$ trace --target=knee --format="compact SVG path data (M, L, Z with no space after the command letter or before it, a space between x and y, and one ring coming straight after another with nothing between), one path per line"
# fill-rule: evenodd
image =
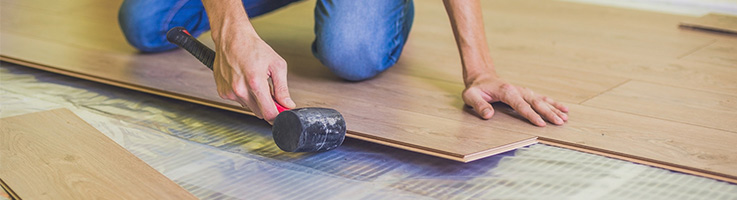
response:
M145 5L136 5L146 1L136 1L126 0L121 7L118 16L119 24L126 39L133 47L143 52L159 52L175 48L175 46L167 41L165 35L167 30L162 25L162 21L158 20L153 14L155 12L146 12L146 9L143 9Z
M332 40L326 41L316 41L313 45L313 51L316 57L327 67L338 76L346 80L353 81L360 81L372 78L384 71L396 63L396 57L382 49L372 48L373 43L369 41L341 40L333 38Z

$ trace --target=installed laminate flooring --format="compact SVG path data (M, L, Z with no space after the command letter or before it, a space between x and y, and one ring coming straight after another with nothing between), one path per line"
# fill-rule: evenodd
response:
M103 198L144 199L197 199L194 196L164 176L66 109L53 110L0 119L2 126L0 133L0 161L4 164L0 169L2 179L19 197L29 199L92 199Z
M737 45L734 38L678 28L678 23L690 17L554 1L531 1L482 1L489 43L498 72L506 79L566 103L571 106L570 122L562 126L534 127L503 105L495 105L498 111L492 120L481 120L464 110L460 94L463 88L459 58L444 8L440 2L416 2L416 16L410 38L397 65L374 79L358 83L342 82L311 56L310 45L313 39L312 1L299 3L252 21L263 39L287 60L290 69L289 78L292 95L300 106L334 107L345 115L351 137L466 162L539 141L546 143L734 182L737 177L737 152L729 146L737 143L732 116L736 106L730 103L734 97L737 63L730 54ZM1 58L56 72L244 113L236 104L221 100L217 96L210 72L182 50L155 54L139 54L126 44L116 24L116 11L121 2L96 2L77 7L62 15L42 11L33 7L3 6ZM685 101L670 100L668 105L654 97L673 98L687 94L704 96ZM676 106L697 106L704 109L670 109ZM688 120L689 113L695 113L704 118ZM657 90L667 88L665 93L652 94L648 89ZM41 30L58 29L57 34L46 34ZM210 46L209 34L200 38ZM636 99L621 97L623 94L641 97Z

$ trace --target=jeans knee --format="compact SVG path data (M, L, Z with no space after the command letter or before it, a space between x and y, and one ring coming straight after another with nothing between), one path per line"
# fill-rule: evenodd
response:
M363 45L347 45L333 46L333 48L329 48L330 45L322 45L322 47L318 47L316 42L313 46L315 56L327 67L335 74L341 78L351 81L361 81L373 78L396 63L396 59L391 56L390 54L365 48L361 48Z
M143 52L158 52L168 50L176 47L172 44L168 43L165 38L165 31L159 30L159 26L154 27L142 25L140 21L136 21L140 19L123 17L121 15L120 21L120 25L126 39L130 45Z
M148 6L143 1L131 0L125 0L118 14L119 25L126 39L130 45L143 52L158 52L172 49L177 47L166 40L166 31L163 25L163 17L158 16L153 12L143 12L146 11L143 7Z

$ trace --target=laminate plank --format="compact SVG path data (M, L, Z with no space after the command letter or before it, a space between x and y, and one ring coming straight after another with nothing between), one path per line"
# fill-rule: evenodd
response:
M14 33L39 39L51 42L60 43L72 46L76 46L103 51L112 51L123 53L135 54L138 51L127 43L117 24L117 17L112 17L109 15L117 13L117 8L105 10L93 9L92 5L80 7L88 9L77 12L66 12L58 14L38 9L26 7L18 6L11 4L0 7L0 30L5 33ZM89 15L99 15L94 17ZM87 13L86 17L83 13Z
M95 0L57 0L53 1L37 0L0 0L0 3L4 6L17 6L31 8L41 10L45 12L62 13L70 9L89 4L95 2Z
M605 60L595 61L599 64L592 64L580 63L573 61L561 61L556 63L540 64L533 64L546 69L551 68L563 72L568 72L573 69L593 73L606 74L607 77L619 78L618 80L628 79L662 84L682 88L686 88L725 94L737 94L737 68L718 65L697 61L673 59L674 60L642 60L631 62L624 62L616 56L611 56ZM600 76L592 76L592 78L603 78ZM597 83L593 81L589 83Z
M538 138L539 142L559 146L581 150L587 152L665 168L686 173L701 175L734 183L737 182L737 149L733 147L737 142L737 134L727 131L692 125L634 114L625 113L583 105L571 104L569 116L571 120L564 126L550 126L543 128L524 126L523 122L503 119L509 116L500 114L501 120L488 121L491 125L506 128L513 128L518 131L526 133L534 133ZM512 112L509 108L505 109L498 108L499 112Z
M713 43L709 45L683 57L683 60L695 61L706 64L710 65L721 66L726 67L732 69L737 69L737 49L737 38L733 39L718 39Z
M737 34L737 16L722 14L714 13L711 13L695 19L686 20L681 22L680 25L681 27L697 29L734 34Z
M68 110L64 109L47 111L0 119L2 126L0 132L0 157L4 166L0 169L0 175L19 197L29 199L88 199L111 198L134 199L197 199L194 196L152 168L98 131Z
M584 103L585 105L614 110L655 118L671 120L687 124L694 124L706 127L734 132L737 132L737 96L733 95L719 94L695 90L672 87L638 81L631 81L594 98Z

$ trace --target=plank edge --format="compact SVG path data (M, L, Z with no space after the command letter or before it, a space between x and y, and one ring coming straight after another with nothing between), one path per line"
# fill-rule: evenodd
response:
M0 180L0 187L9 195L11 199L16 200L21 200L21 199L2 179L1 177Z
M669 170L713 179L728 182L733 184L737 184L737 177L725 174L692 167L685 166L667 162L621 153L616 152L603 149L586 146L554 139L542 137L538 138L539 143L579 151L621 160Z

